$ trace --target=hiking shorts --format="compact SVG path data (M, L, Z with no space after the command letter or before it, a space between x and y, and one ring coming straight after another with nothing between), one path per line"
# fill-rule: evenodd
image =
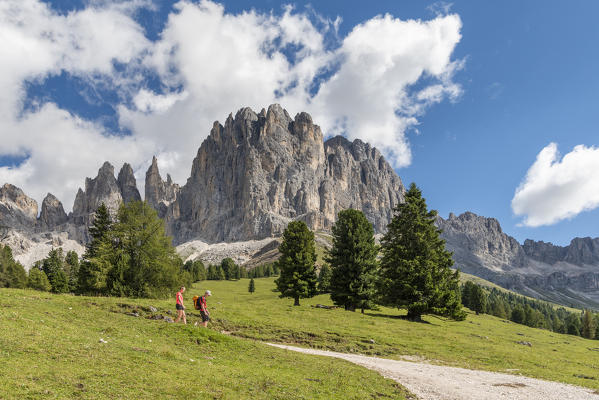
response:
M180 304L177 303L176 306L176 310L184 310L184 307Z
M202 311L200 311L201 316L202 320L202 322L205 322L210 321L210 316L206 313Z

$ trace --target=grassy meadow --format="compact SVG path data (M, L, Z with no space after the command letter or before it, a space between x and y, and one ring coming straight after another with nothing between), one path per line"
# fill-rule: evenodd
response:
M162 315L175 308L172 301L79 297L68 295L56 295L28 290L0 289L0 399L117 399L334 399L405 398L408 394L401 386L373 372L341 360L309 356L270 347L258 342L236 338L214 330L150 320L150 306L157 307ZM231 282L231 287L247 286L247 281ZM221 297L226 286L218 288ZM126 313L139 313L139 318ZM191 316L192 323L198 318ZM234 303L235 296L229 298Z
M301 306L294 308L292 299L279 299L272 278L255 279L256 293L247 293L247 280L235 281L209 281L198 283L196 292L211 288L213 296L208 300L215 322L212 326L216 329L231 332L232 335L264 341L286 343L307 347L364 354L399 359L406 356L410 359L425 359L432 363L524 375L599 389L599 342L525 326L491 316L469 313L466 321L458 322L426 315L422 324L402 319L406 311L382 307L364 314L337 309L315 308L315 304L332 305L327 294L301 300ZM517 342L529 342L531 346L521 344Z
M336 309L315 308L316 304L332 305L327 295L301 300L301 307L292 307L293 299L280 299L274 290L274 278L255 279L256 293L248 293L248 280L199 282L185 293L190 325L172 324L149 319L152 315L174 313L174 300L78 297L25 290L0 289L0 399L25 398L76 398L97 399L120 398L261 399L410 398L405 389L373 372L340 360L299 354L266 346L261 341L285 343L308 347L381 356L386 358L422 360L438 364L519 374L599 389L599 342L527 327L486 315L469 314L466 321L460 323L426 315L422 324L401 319L405 311L385 308L363 314ZM193 327L199 316L191 306L191 296L212 290L208 305L214 320L207 329ZM159 309L157 313L150 312L150 305ZM517 342L531 342L530 347Z

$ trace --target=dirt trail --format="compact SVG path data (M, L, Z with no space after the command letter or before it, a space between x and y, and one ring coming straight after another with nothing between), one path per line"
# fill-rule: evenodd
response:
M535 399L544 400L562 400L566 399L579 400L591 399L599 400L599 393L593 390L566 384L513 375L483 371L403 361L392 360L360 355L348 354L269 343L269 345L289 350L310 354L340 358L376 371L385 377L397 381L421 399L428 400L462 400L479 399L492 400L499 399L522 400L531 400Z

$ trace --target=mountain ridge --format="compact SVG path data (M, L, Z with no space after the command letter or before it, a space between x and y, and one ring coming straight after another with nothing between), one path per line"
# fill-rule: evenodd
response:
M229 115L223 124L215 121L208 137L202 142L192 163L190 176L182 187L168 176L163 180L158 167L158 160L154 156L145 176L145 200L157 210L175 244L197 241L206 245L229 242L254 241L280 237L289 220L303 220L314 231L329 232L340 209L355 208L363 211L377 233L383 233L396 205L404 200L405 188L400 178L378 150L359 139L350 141L340 135L326 140L308 113L299 113L293 118L279 105L275 104L257 113L247 107ZM522 244L502 231L498 220L466 212L458 216L451 213L447 219L437 217L437 225L441 228L449 250L453 251L456 268L527 295L572 305L591 305L599 308L599 238L574 238L567 247L528 239ZM16 253L42 249L61 243L78 249L89 240L88 229L98 206L104 202L114 217L121 203L142 199L131 166L126 162L115 177L115 166L105 161L94 178L86 178L83 188L79 188L71 212L67 215L60 200L48 192L39 210L37 203L16 186L6 183L0 190L0 226L4 226L3 239L18 247Z

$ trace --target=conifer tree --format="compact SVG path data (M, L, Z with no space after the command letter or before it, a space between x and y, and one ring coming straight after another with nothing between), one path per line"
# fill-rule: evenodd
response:
M51 291L55 293L67 293L69 290L69 280L64 268L64 262L65 264L62 248L54 249L49 252L47 257L42 262L42 269L45 273L51 285Z
M281 294L280 297L289 297L294 299L294 306L300 306L299 298L313 297L316 293L316 287L317 279L315 269L316 256L314 238L314 233L308 229L307 225L302 221L292 221L288 225L283 234L283 240L279 247L279 251L282 255L277 262L277 265L280 270L280 276L275 281L278 290Z
M330 293L330 284L332 272L328 264L324 263L319 271L318 280L318 289L319 293Z
M235 271L236 265L233 259L229 258L226 258L222 260L220 265L222 270L224 274L224 279L227 280L231 280L235 279L236 273Z
M364 309L371 308L375 294L375 277L377 266L377 256L378 250L375 244L373 227L367 219L362 211L349 209L338 212L337 220L332 229L333 237L333 244L324 260L330 264L332 272L330 280L330 286L331 298L336 305L342 306L347 310L354 311L359 307L364 313Z
M250 293L254 293L255 291L255 283L253 278L251 278L249 283L248 290Z
M121 204L118 213L118 222L108 231L107 240L103 240L95 251L95 257L91 258L91 263L105 264L109 266L106 284L108 292L113 295L124 295L134 297L159 297L166 296L182 284L191 279L190 275L184 276L182 269L182 263L171 243L171 238L165 235L164 221L158 217L157 213L148 203L139 201L132 201L126 204Z
M382 254L380 280L380 291L382 302L388 306L407 307L409 320L420 320L423 314L435 314L461 320L465 319L465 314L461 309L459 286L459 272L450 270L453 263L450 252L445 249L445 243L439 236L441 231L435 227L436 210L429 211L420 191L413 182L405 196L405 202L397 205L394 211L394 216L382 241Z
M216 267L217 269L217 273L216 280L226 280L226 275L224 271L224 270L221 265L220 265Z
M90 240L86 247L86 251L83 256L83 260L80 265L78 277L77 292L81 294L102 294L106 289L106 281L108 272L111 266L103 260L95 258L98 249L102 243L108 240L108 234L112 227L112 221L107 207L102 203L96 211L92 225L89 229Z
M4 287L13 288L22 288L26 287L27 281L27 273L22 265L14 260L12 253L12 249L7 245L0 244L0 288Z
M580 336L581 326L581 320L579 315L576 315L572 313L567 316L565 323L566 329L566 333L573 335Z
M76 291L78 285L79 265L79 257L75 251L68 251L65 257L65 262L64 266L65 268L65 272L68 278L69 287L69 291Z
M193 266L192 270L194 279L196 282L206 280L206 269L202 261L198 259L193 262Z
M596 325L592 314L589 310L585 310L583 315L582 322L582 335L584 338L593 339L595 338Z
M516 323L523 324L524 324L525 320L525 312L523 306L519 304L513 308L511 313L510 320Z
M52 287L46 275L43 271L36 267L32 267L29 272L27 287L37 290L44 291L50 291Z
M487 296L481 286L475 284L470 295L470 304L471 304L470 308L477 314L486 312L487 302Z

